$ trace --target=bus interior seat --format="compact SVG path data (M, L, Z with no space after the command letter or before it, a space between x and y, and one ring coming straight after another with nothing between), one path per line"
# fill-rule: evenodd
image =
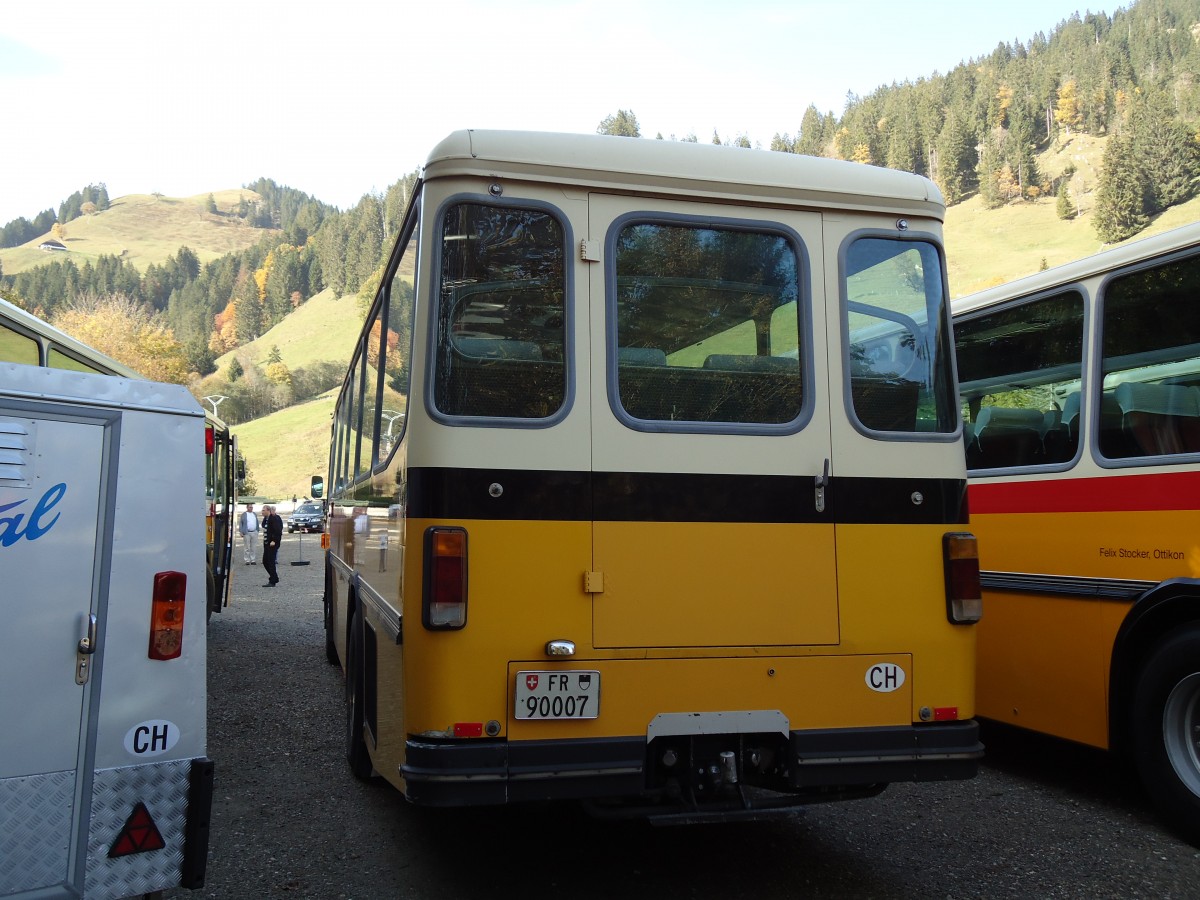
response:
M669 366L659 350L645 353L648 364L637 354L629 354L627 358L638 360L634 365L626 364L619 348L618 359L621 364L618 379L621 404L631 416L649 421L680 421L758 424L779 424L791 421L799 415L802 405L801 382L798 360L790 357L769 357L714 355L708 357L702 367Z
M660 366L665 367L667 363L666 352L659 348L645 347L618 347L618 364L622 366Z
M1066 419L1067 411L1055 408L1043 412L1043 422L1040 430L1042 446L1042 461L1046 463L1056 463L1067 462L1074 458L1078 446L1077 437L1073 436L1071 427Z
M761 356L722 354L708 355L703 364L704 369L738 372L771 372L785 374L799 374L799 359L791 357Z
M979 469L1035 465L1042 461L1042 437L1045 420L1043 411L1032 409L997 407L984 407L979 412L974 424L974 458L968 457L969 467Z
M872 376L853 375L851 381L851 392L854 411L859 421L867 428L878 431L915 432L921 384L916 381Z
M453 344L458 354L473 359L494 359L539 360L543 359L540 347L537 343L530 341L491 339L487 338L463 338L454 339Z
M565 397L564 367L561 360L544 358L540 345L534 341L506 340L456 336L452 341L453 355L450 365L445 366L437 390L439 408L452 415L491 416L510 418L546 418L559 408Z
M1200 388L1177 384L1160 384L1125 382L1118 385L1114 393L1115 401L1120 411L1123 431L1128 435L1136 449L1136 455L1164 455L1200 451Z

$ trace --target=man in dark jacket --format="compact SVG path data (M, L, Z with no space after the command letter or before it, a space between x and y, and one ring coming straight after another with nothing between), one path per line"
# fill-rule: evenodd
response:
M268 505L264 507L263 536L263 565L269 577L269 582L263 587L274 587L279 581L276 564L278 550L282 539L283 525L282 518L277 514L274 505Z

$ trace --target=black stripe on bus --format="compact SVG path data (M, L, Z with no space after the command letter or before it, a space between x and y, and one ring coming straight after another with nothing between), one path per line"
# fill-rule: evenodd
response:
M962 479L833 477L825 491L825 511L817 513L814 476L553 471L435 468L409 469L407 514L408 518L508 520L729 522L879 524L965 524L963 497L967 483Z
M981 586L986 590L1055 595L1102 600L1135 600L1155 586L1158 582L1079 576L1071 576L989 571L982 571L980 575Z

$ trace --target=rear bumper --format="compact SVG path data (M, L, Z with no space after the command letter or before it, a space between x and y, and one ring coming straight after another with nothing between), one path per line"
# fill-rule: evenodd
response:
M532 741L410 739L406 745L406 762L401 768L407 798L414 803L433 806L462 806L559 799L630 798L650 796L658 791L662 771L657 771L645 736L588 740ZM768 788L784 793L822 795L895 782L967 779L976 775L983 750L974 720L914 726L791 732L786 741L786 763L780 765ZM743 746L736 735L725 736L731 750ZM723 736L705 736L707 745L719 744Z

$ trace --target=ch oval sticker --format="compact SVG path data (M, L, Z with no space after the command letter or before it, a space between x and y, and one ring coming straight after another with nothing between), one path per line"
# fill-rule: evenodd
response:
M151 720L140 723L129 730L124 739L124 746L127 752L136 757L141 758L159 756L171 750L180 738L180 729L173 723L166 720Z
M905 671L900 667L891 663L880 663L872 666L866 671L865 682L870 689L877 692L886 693L893 692L902 686L905 681Z

